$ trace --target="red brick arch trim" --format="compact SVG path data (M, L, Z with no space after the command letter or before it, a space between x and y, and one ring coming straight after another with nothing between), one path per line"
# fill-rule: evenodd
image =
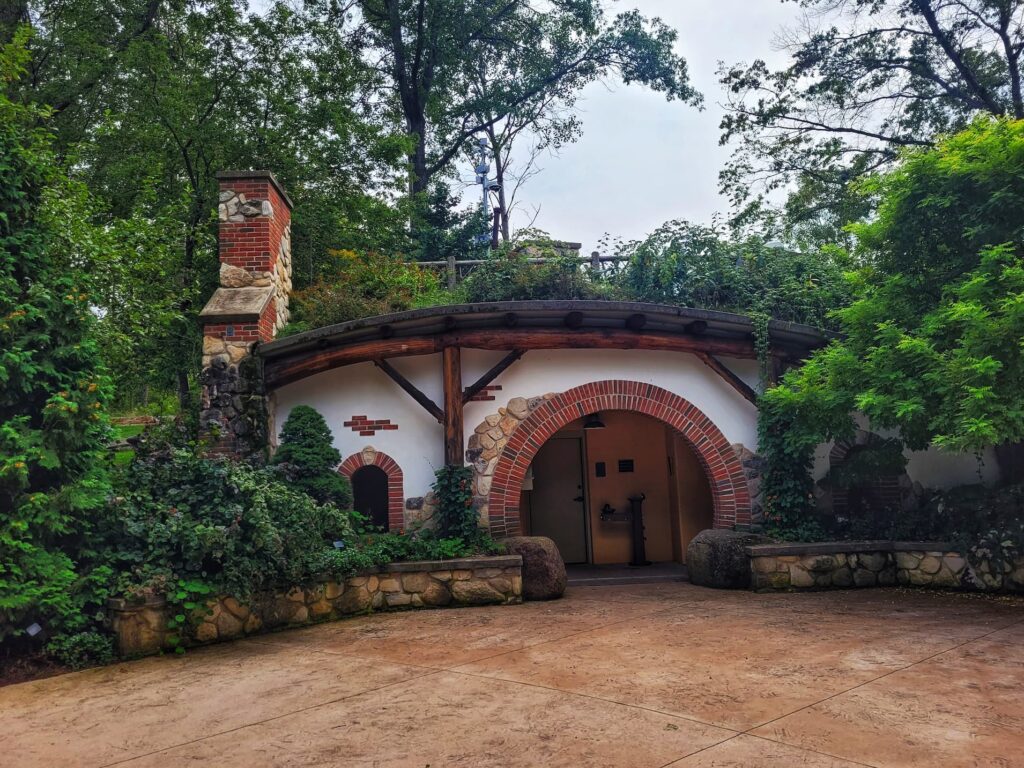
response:
M397 532L404 527L404 487L403 472L395 460L386 454L379 452L366 451L353 454L344 460L337 470L351 480L357 470L366 466L376 466L385 472L388 478L388 525L390 531Z
M705 469L712 492L714 510L713 523L715 528L730 528L736 525L749 525L751 520L751 499L743 467L735 451L709 417L682 397L654 385L633 381L605 380L576 387L547 399L515 428L498 457L488 498L488 515L491 534L497 536L521 534L519 509L521 485L528 467L539 449L551 435L574 420L595 412L620 410L639 413L658 419L680 433L694 450Z

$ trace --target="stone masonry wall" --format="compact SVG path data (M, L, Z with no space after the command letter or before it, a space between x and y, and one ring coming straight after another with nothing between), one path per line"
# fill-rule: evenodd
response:
M916 542L865 542L859 543L768 545L747 548L751 564L752 588L758 591L796 590L885 586L906 586L960 589L982 591L1024 591L1024 558L999 568L986 561L976 566L947 545Z
M544 395L530 398L516 397L511 399L506 407L500 407L497 413L487 416L470 437L467 444L466 460L473 468L473 494L474 506L480 514L480 525L488 526L488 500L498 459L512 434L524 420L544 402L554 397L553 392Z
M270 418L258 363L248 372L245 364L255 363L251 353L255 343L270 341L288 321L292 273L290 201L270 172L226 172L218 174L220 186L218 207L219 233L220 285L200 314L203 322L201 431L215 437L210 451L235 455L248 455L265 451Z
M353 615L393 609L516 604L522 602L522 558L518 555L438 561L392 563L376 572L265 596L244 604L230 596L221 596L209 602L206 609L195 617L185 645L203 644L233 639L285 626L295 626ZM111 622L123 657L156 653L165 646L169 610L164 601L151 599L138 605L115 599L110 605Z

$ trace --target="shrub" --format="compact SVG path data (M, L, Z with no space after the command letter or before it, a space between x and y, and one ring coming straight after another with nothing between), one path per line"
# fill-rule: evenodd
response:
M333 542L352 539L353 533L349 515L330 504L322 504L282 482L275 471L224 460L205 459L189 449L163 447L142 451L124 475L117 508L119 528L111 533L111 556L121 572L120 587L124 591L147 590L165 593L177 587L178 581L206 583L219 591L243 598L258 591L306 583L316 578L324 552L333 549Z
M79 633L59 635L50 641L46 647L47 653L64 665L76 670L92 666L104 665L113 661L115 657L113 642L111 637L95 631L85 631Z
M437 273L397 257L375 252L338 251L334 253L336 263L319 281L293 294L294 322L305 327L317 327L419 307L446 303L448 299Z
M906 153L899 165L864 182L862 192L878 200L878 215L854 228L863 265L854 276L857 300L834 313L844 335L818 351L760 398L761 447L769 466L762 484L771 517L793 517L811 502L805 493L814 446L851 435L855 411L865 416L872 431L891 430L909 449L920 450L930 445L963 453L1024 439L1024 415L1020 394L1024 381L1024 356L1020 342L1024 334L1024 271L1021 266L1024 243L1024 120L979 120L961 133L942 139L934 148Z
M322 503L331 503L341 508L348 508L352 501L351 489L348 479L337 471L341 456L333 444L333 436L323 416L311 406L300 405L292 409L282 428L279 446L272 463L283 468L290 483Z
M471 302L560 299L610 299L616 297L614 287L595 273L587 266L581 265L578 259L548 242L541 241L515 244L492 252L486 263L477 267L464 281L461 287L464 299ZM542 264L530 264L529 258L542 257L550 260Z
M481 555L501 554L505 548L480 531L471 541L453 537L438 538L427 532L417 535L388 533L368 535L359 540L352 546L325 552L320 567L321 572L339 578L397 561L422 560L440 560Z
M47 206L61 208L67 189L58 181L50 134L40 127L46 116L35 108L11 101L4 90L21 71L26 60L22 36L0 50L0 643L23 632L27 624L39 622L52 632L82 629L89 598L79 590L89 566L86 545L92 523L109 490L102 459L107 430L103 409L109 398L109 381L102 368L93 336L96 318L90 310L87 272L77 260L81 253L69 253L56 245L62 217L47 215Z

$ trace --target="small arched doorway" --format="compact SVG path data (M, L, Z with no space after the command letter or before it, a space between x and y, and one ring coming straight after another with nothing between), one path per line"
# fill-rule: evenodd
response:
M353 508L366 519L368 523L385 531L389 531L389 509L388 476L380 467L373 465L367 465L356 470L351 476L350 481L352 486L353 502Z
M361 451L346 458L338 468L339 473L349 478L353 486L354 496L362 502L363 489L356 490L357 486L363 486L365 481L356 482L355 475L364 469L372 468L380 471L385 479L386 504L381 507L379 496L380 475L366 475L368 479L376 476L376 480L365 480L366 494L377 493L376 497L370 495L368 503L374 515L380 514L376 510L384 508L386 524L374 522L386 530L398 532L404 528L404 501L403 472L397 463L389 456L368 446ZM371 491L374 486L377 490Z

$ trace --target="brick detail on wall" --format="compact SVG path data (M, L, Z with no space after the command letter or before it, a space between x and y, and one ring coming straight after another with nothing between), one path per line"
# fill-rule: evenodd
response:
M364 415L353 415L349 421L343 422L343 426L348 428L362 436L373 436L379 431L393 431L399 428L397 424L392 423L390 419L370 419Z
M680 433L695 451L706 471L712 491L715 528L749 525L751 520L751 499L743 467L736 452L710 418L687 400L657 386L635 381L607 380L576 387L545 400L512 433L497 459L488 500L488 517L492 536L521 535L519 503L522 483L528 467L539 449L549 437L572 421L596 412L621 410L643 414L658 419Z
M496 401L495 393L502 391L502 385L487 385L470 399L470 402Z
M366 466L376 466L385 472L388 478L388 517L389 531L397 532L404 528L404 487L403 472L395 460L388 455L371 448L367 448L346 458L338 468L338 472L350 479L357 470Z
M900 509L902 505L902 492L900 480L900 476L895 474L877 476L863 489L871 495L872 499L886 508ZM834 486L831 488L832 508L833 515L844 517L850 513L849 504L848 489ZM830 469L836 469L842 466L850 452L858 445L852 441L839 441L832 448L829 455Z

